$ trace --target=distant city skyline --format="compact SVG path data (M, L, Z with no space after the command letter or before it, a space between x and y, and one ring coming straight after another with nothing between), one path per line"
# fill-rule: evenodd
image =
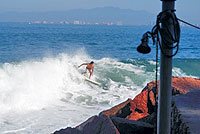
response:
M142 10L145 11L152 13L156 15L161 11L161 3L163 3L159 0L142 0L138 1L128 0L13 0L0 0L0 13L5 12L13 11L14 12L37 12L58 11L66 11L72 9L89 9L99 7L108 7L106 6L114 7L118 7L122 9ZM200 1L198 0L176 0L176 5L177 15L181 18L190 22L195 23L200 23L200 17L199 13L200 11L199 4L200 6Z
M145 11L137 11L128 9L124 9L111 7L101 7L103 8L82 9L76 9L72 10L64 11L34 12L8 12L0 13L0 22L29 22L33 23L52 24L66 22L70 23L71 24L78 24L99 24L114 25L112 24L119 25L121 24L126 25L148 25L152 23L154 21L155 23L155 15ZM65 24L67 23L62 23Z

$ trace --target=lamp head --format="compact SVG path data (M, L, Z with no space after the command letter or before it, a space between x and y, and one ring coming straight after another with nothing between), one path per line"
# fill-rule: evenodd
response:
M137 47L137 50L139 53L146 54L150 53L151 49L148 44L148 35L149 34L145 33L142 38L141 40L141 44Z

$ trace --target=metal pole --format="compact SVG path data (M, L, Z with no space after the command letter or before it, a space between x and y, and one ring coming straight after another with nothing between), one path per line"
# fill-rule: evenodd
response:
M170 134L171 126L171 105L172 87L171 85L172 81L172 58L167 57L163 54L161 52L161 56L160 75L160 87L158 99L159 99L158 104L158 109L157 128L157 134ZM162 2L162 11L170 10L174 10L175 0L161 0ZM166 49L166 45L165 47L164 44L161 43L163 50L165 54L170 55L173 53L173 50ZM168 26L172 29L174 27L170 26L172 27ZM172 45L174 44L170 44L168 45ZM164 28L163 26L162 28Z

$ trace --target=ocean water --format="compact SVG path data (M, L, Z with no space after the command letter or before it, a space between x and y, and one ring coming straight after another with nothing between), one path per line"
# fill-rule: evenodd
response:
M5 134L37 134L51 133L62 128L76 126L88 118L129 98L134 98L144 87L147 83L155 79L155 46L151 46L153 51L147 55L140 54L135 50L139 43L143 33L151 29L151 26L91 26L69 25L46 25L19 23L0 23L0 116L0 133ZM188 76L200 78L200 44L200 31L187 27L182 27L180 47L178 54L174 57L173 64L173 76ZM76 67L84 62L90 62L92 59L95 63L95 69L92 79L102 84L101 88L83 80L81 73L86 69L83 67L79 68Z

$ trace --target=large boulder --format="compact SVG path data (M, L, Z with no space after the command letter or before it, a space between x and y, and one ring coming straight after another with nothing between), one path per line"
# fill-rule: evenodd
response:
M156 112L157 107L157 103L158 89L156 89L156 82L154 81L150 82L146 85L146 86L142 91L142 92L137 95L133 100L129 99L126 101L108 110L103 111L102 113L108 116L114 116L126 118L130 120L138 120L148 116L153 113ZM172 94L175 95L181 94L185 94L192 90L196 89L199 90L200 88L200 79L196 78L186 77L173 77L172 80ZM157 84L158 86L159 89L159 80ZM121 114L122 112L123 114L123 115Z
M118 130L115 126L111 120L111 119L104 115L99 115L101 116L93 116L91 117L87 120L81 124L74 128L69 127L64 129L59 130L53 133L56 134L120 134Z

